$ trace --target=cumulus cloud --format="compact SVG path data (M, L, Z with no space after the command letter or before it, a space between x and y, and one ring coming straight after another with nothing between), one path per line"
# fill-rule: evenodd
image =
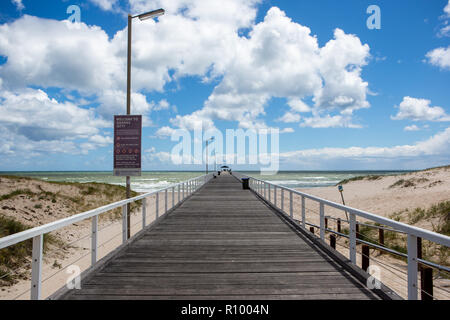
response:
M310 29L294 22L276 7L270 9L262 22L254 25L259 0L238 1L231 0L224 3L218 0L206 1L196 0L171 1L167 0L148 1L130 0L131 11L141 12L163 6L168 14L160 18L158 23L152 20L135 23L133 31L133 63L132 76L133 92L163 91L165 84L185 76L200 76L207 82L217 77L220 81L202 108L192 115L179 116L171 122L188 127L196 126L199 119L206 121L206 126L216 119L240 122L240 126L248 125L262 115L267 102L273 97L285 97L289 99L292 112L306 112L310 107L302 103L301 99L308 96L313 97L314 107L324 113L334 110L339 113L349 115L355 110L370 106L366 100L367 83L361 79L360 72L369 55L369 48L353 35L346 34L340 29L335 30L333 38L321 49ZM0 25L0 54L8 57L7 63L0 67L0 76L4 81L4 86L15 88L28 86L55 87L78 91L84 94L99 94L100 103L114 91L119 97L126 81L126 29L119 31L110 39L100 27L39 18L26 15L12 23ZM113 7L116 1L96 0L97 4L105 10ZM238 31L244 28L250 30L248 36L240 36ZM98 110L103 114L107 106Z
M0 122L2 129L0 136L3 146L3 153L26 152L44 152L83 153L100 146L106 146L112 142L110 137L101 135L100 129L111 126L111 124L95 115L94 110L81 108L69 102L63 103L51 98L43 90L25 89L17 93L6 91L0 91Z
M166 84L187 76L194 76L206 82L218 81L215 88L201 108L190 114L177 115L169 121L172 127L191 129L201 126L205 129L213 128L215 120L237 121L241 128L268 128L260 117L265 115L265 108L271 98L285 98L290 109L284 120L302 122L302 126L321 127L360 127L352 123L353 111L370 106L366 98L368 84L361 78L361 71L370 56L368 44L362 44L358 37L336 28L333 38L321 47L309 28L293 21L280 9L273 7L267 13L263 21L255 25L257 6L262 0L230 0L225 2L218 0L205 1L201 0L130 0L130 7L134 14L161 7L168 13L157 21L138 21L133 25L132 112L144 114L144 125L150 125L149 113L153 110L166 110L169 102L162 100L156 104L147 100L145 94L154 91L163 91ZM93 96L99 107L94 112L109 121L112 115L124 113L126 100L124 92L126 81L126 28L109 37L100 27L41 18L25 15L13 22L0 25L0 55L8 57L7 62L0 66L0 77L3 88L12 92L31 86L43 88L53 87L76 91L83 97ZM90 0L104 10L113 10L119 1L113 0ZM158 129L157 135L168 134L170 127ZM299 113L313 112L313 117L300 117ZM311 107L303 102L308 97L312 102Z
M316 37L312 35L310 29L292 21L280 9L273 7L267 13L264 20L253 27L248 36L235 39L231 55L232 59L224 59L220 65L214 65L213 73L223 74L222 80L215 88L201 110L196 112L202 114L204 118L239 121L241 128L250 120L255 122L259 115L264 115L264 108L271 97L284 97L289 99L288 103L293 112L307 112L312 109L300 100L306 97L313 97L314 107L317 113L327 114L333 110L346 116L335 115L332 126L336 126L335 122L342 120L341 126L348 126L348 119L355 110L369 107L366 97L368 84L361 79L361 68L367 64L367 59L370 55L368 44L362 44L358 37L346 33L342 30L336 29L332 40L328 41L324 47L320 48ZM328 122L321 121L324 126Z
M399 109L397 114L395 116L391 116L391 119L396 120L402 120L406 119L416 121L450 121L450 117L446 114L444 109L437 106L431 107L431 101L426 99L422 99L406 96L397 108Z
M418 131L421 129L416 125L409 125L411 126L406 126L404 129L404 131Z
M99 7L103 10L108 11L112 11L116 6L118 2L118 0L89 0L93 3Z
M78 91L88 94L95 93L105 88L111 88L122 87L125 82L125 59L120 57L119 52L126 44L120 45L109 41L107 34L101 28L94 26L88 26L83 23L74 23L45 19L25 15L10 24L0 25L0 54L8 57L7 63L0 67L0 76L4 80L3 87L20 88L33 85L43 87L55 87Z
M126 92L118 90L105 90L98 96L98 102L100 102L100 106L97 108L97 112L103 117L108 120L112 120L113 115L126 114ZM146 96L140 93L133 92L131 95L131 105L130 103L131 114L137 114L142 115L143 123L144 127L152 125L152 123L149 117L150 112L154 106L154 102L148 102Z
M370 159L387 159L392 158L396 159L404 157L413 157L424 156L443 155L447 156L450 155L450 128L448 128L443 131L438 133L426 140L418 142L412 145L402 145L390 147L361 147L339 148L332 148L310 149L288 152L280 154L280 159L292 161L290 162L303 161L309 159L337 159L341 158L365 160Z
M12 3L16 6L17 10L21 10L20 11L26 8L25 7L23 4L22 0L12 0Z
M153 110L158 111L162 110L166 110L169 109L170 105L166 99L161 99L153 108Z
M354 128L360 128L363 126L356 124L352 123L352 119L348 116L336 115L332 116L328 114L322 117L317 114L311 117L304 118L304 122L300 124L301 127L324 128L335 128L339 127Z
M439 67L442 69L450 69L450 46L446 47L448 48L443 47L437 48L430 51L426 54L427 61L431 64L435 66Z
M160 138L165 139L171 136L177 130L168 126L164 126L160 128L156 131L156 137Z
M300 116L299 114L294 113L290 112L286 112L283 116L277 119L277 121L286 123L290 123L299 122L301 117Z

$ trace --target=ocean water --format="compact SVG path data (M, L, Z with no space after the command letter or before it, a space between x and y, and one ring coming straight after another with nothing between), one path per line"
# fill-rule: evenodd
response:
M281 171L274 175L261 175L259 171L246 171L242 173L264 180L290 188L306 188L332 186L338 183L339 181L357 176L395 174L404 173L407 171ZM0 174L23 176L39 179L46 181L75 182L83 183L92 182L106 183L125 186L125 177L117 177L113 176L111 171L99 172L72 172L0 172ZM137 192L151 192L188 179L205 174L204 172L194 171L187 172L175 171L144 171L140 177L131 177L131 189Z

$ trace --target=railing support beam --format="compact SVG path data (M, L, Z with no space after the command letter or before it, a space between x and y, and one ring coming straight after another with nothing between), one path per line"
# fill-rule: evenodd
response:
M324 208L324 204L322 203L320 203L320 239L324 241L325 241L325 227Z
M303 229L304 228L306 228L306 214L305 209L306 211L305 204L305 198L306 197L302 196L301 205L302 222Z
M97 261L97 257L98 237L98 215L91 217L92 224L91 237L91 264L93 267Z
M142 228L144 229L146 225L146 213L147 209L146 211L147 203L146 198L143 198L142 201Z
M417 249L417 237L413 235L407 234L407 252L408 274L408 300L418 300L418 288L417 284L418 272Z
M41 300L41 293L42 271L43 245L43 234L33 237L32 252L32 268L31 291L31 300Z
M155 212L156 210L156 219L158 219L159 215L159 192L157 192L156 195Z
M349 241L349 253L350 259L353 264L356 264L356 219L355 214L351 213L350 214L350 222Z
M123 242L124 244L127 240L127 205L123 205L125 206L122 206L122 224Z

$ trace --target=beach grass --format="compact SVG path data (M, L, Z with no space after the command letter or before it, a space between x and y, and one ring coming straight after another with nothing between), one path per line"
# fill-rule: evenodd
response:
M365 176L358 176L351 178L342 180L336 184L336 186L339 185L344 184L355 181L366 180L372 181L381 179L384 175L367 175Z
M32 239L27 240L0 250L0 286L7 285L11 285L17 282L18 279L22 278L26 278L26 274L22 271L25 271L24 266L29 265L32 251ZM13 234L24 231L33 227L26 225L11 218L0 215L0 238ZM43 248L45 253L48 249L50 245L62 246L64 243L52 235L48 234L45 234Z
M123 186L101 183L53 182L24 177L0 175L1 182L6 184L11 182L11 189L0 196L0 207L3 211L0 215L0 238L26 230L41 224L38 218L29 219L38 211L45 216L50 216L58 219L87 211L121 200L125 198L126 190ZM32 249L32 238L15 245L0 250L0 286L9 286L14 284L19 280L29 278L29 273ZM44 236L44 251L51 247L63 255L65 243L55 235L48 234ZM100 220L107 220L114 221L120 219L123 215L120 207L98 216ZM131 203L131 212L139 209L142 205L142 200ZM32 204L22 208L18 208L14 204L25 200ZM137 192L131 191L131 197L138 196ZM21 217L27 220L25 222Z

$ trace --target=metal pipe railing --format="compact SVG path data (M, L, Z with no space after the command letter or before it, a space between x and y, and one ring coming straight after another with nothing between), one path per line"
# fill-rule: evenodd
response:
M5 248L29 239L33 239L32 252L31 300L41 300L42 274L43 248L43 235L92 217L91 230L91 267L97 263L98 247L98 215L122 206L122 242L125 243L129 240L127 237L127 217L129 213L127 209L127 204L144 199L142 206L142 228L146 227L146 200L149 196L156 195L156 204L155 208L157 220L159 217L159 193L164 191L165 202L164 209L164 213L168 213L167 200L168 189L172 189L172 209L174 206L174 199L173 194L175 187L178 187L178 203L180 203L206 183L212 178L212 173L190 179L186 181L171 185L165 188L113 203L46 224L4 237L0 239L0 249ZM195 181L196 188L185 189L185 185L193 186ZM183 186L183 196L180 200L180 186Z
M418 258L417 245L418 238L425 239L443 246L450 247L450 237L434 232L413 226L361 210L331 201L293 189L275 184L246 175L234 173L238 176L249 178L249 184L250 188L268 202L272 204L275 202L271 200L270 189L274 188L283 190L283 193L288 191L290 202L289 215L293 218L293 212L292 199L293 195L298 195L302 197L302 225L304 229L306 224L305 202L305 198L315 201L319 203L320 219L320 223L319 227L320 233L320 237L323 241L326 229L324 221L325 215L325 205L341 210L349 214L349 257L352 263L356 265L356 246L357 242L363 242L357 239L356 222L356 217L360 217L392 228L407 235L407 267L408 281L407 285L408 293L408 299L413 300L417 300L418 296L418 267L419 259L422 264L423 260ZM269 198L266 194L267 189L269 190Z

